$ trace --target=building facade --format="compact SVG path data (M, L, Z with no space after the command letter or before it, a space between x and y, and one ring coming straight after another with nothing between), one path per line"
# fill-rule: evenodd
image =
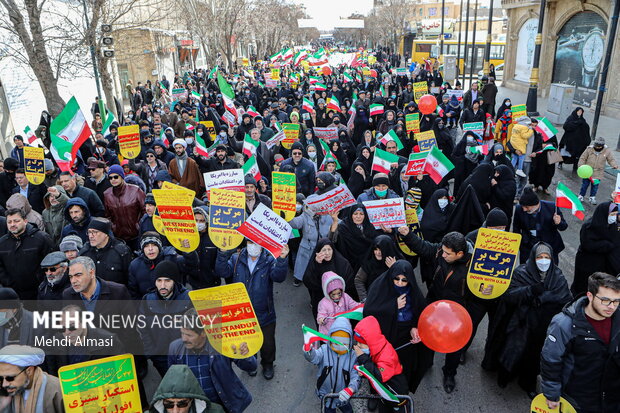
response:
M610 14L613 4L613 0L547 0L543 26L538 88L540 96L548 96L551 83L571 84L575 86L574 104L591 108L595 105L601 70L608 42L607 38L610 21ZM540 1L524 0L502 0L502 6L508 14L508 23L505 60L504 83L508 87L523 91L528 90L539 18ZM603 102L602 113L611 116L620 116L620 52L616 46L613 52L607 80L607 89ZM620 31L612 42L617 45L620 39Z

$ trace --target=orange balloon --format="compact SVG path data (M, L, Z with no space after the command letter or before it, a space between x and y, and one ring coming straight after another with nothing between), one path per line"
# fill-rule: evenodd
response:
M437 101L435 97L427 94L421 97L418 102L418 107L421 113L425 115L432 113L436 110L437 105Z
M429 348L440 353L452 353L461 349L467 344L471 337L473 329L473 324L470 316L466 309L461 305L453 301L447 300L441 300L432 303L425 308L419 317L418 326L418 332L423 343Z
M332 71L330 67L328 66L324 66L321 70L323 74L328 76L332 74Z

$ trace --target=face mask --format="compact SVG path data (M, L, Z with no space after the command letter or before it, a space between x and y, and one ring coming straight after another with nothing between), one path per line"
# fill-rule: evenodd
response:
M299 213L302 209L302 205L297 204L296 207L296 212Z
M218 134L222 137L226 137L226 132L221 132Z
M617 223L617 216L615 215L609 215L608 218L608 224L611 225Z
M0 326L3 326L8 323L11 318L12 318L12 314L9 312L0 312Z
M311 158L315 158L316 156L316 152L310 151L309 153L308 151L308 156Z
M322 190L323 189L325 188L325 183L321 181L317 182L317 187Z
M391 95L391 98L394 99L396 98L396 95Z
M198 131L197 134L199 136L203 136L203 132L202 131Z
M202 231L201 232L205 230L206 228L206 223L205 223L199 222L201 223L197 223L197 227L198 231Z
M336 119L332 122L337 125L340 124L340 120L338 119Z
M380 190L374 189L376 195L381 198L386 196L387 194L387 189L385 190Z
M506 102L506 106L509 107L511 106L511 102Z
M192 144L193 142L193 138L185 138L185 142L188 144Z
M441 209L443 209L448 205L449 201L448 199L438 199L438 204Z
M549 259L543 258L541 259L537 259L536 261L536 265L539 270L543 272L545 272L549 269L551 262L551 260Z
M364 348L360 350L362 351L362 352L367 355L370 355L370 351L369 348Z
M98 146L97 151L98 153L103 154L105 153L105 148L99 147Z
M247 247L248 254L252 257L257 257L260 255L262 247L260 245L252 243L248 243L246 249Z

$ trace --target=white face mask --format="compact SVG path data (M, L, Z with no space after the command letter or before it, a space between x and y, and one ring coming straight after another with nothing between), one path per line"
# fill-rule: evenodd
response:
M200 222L201 223L197 223L197 227L198 231L202 231L201 232L205 230L206 228L206 223Z
M0 312L0 326L2 326L6 324L11 319L13 315L12 316L11 312Z
M226 137L226 132L223 131L218 134L222 137Z
M203 136L203 132L202 131L198 131L197 134L199 136Z
M611 225L617 223L617 216L615 215L608 215L608 224Z
M192 144L193 142L193 138L185 138L185 142L188 144Z
M441 209L443 209L448 205L449 201L448 199L438 199L438 204Z
M545 272L549 269L551 262L551 260L546 258L536 259L536 265L539 270L543 272Z
M246 247L249 255L252 257L257 257L260 255L262 248L260 245L252 243L248 243Z
M316 152L308 152L308 156L311 158L315 158L316 156Z
M302 205L297 204L296 207L296 212L299 213L302 209Z

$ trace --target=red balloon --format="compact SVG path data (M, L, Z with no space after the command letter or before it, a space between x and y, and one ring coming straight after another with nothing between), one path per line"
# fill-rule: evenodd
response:
M419 335L423 343L429 348L440 353L452 353L461 349L467 344L471 337L473 329L473 324L470 316L466 309L461 305L453 301L447 300L441 300L432 303L425 308L419 317L418 328Z
M420 98L418 103L418 107L421 113L425 115L433 113L436 110L437 106L437 101L435 97L429 94L425 95Z
M330 67L329 66L325 66L321 69L323 74L328 76L332 74L332 71Z

